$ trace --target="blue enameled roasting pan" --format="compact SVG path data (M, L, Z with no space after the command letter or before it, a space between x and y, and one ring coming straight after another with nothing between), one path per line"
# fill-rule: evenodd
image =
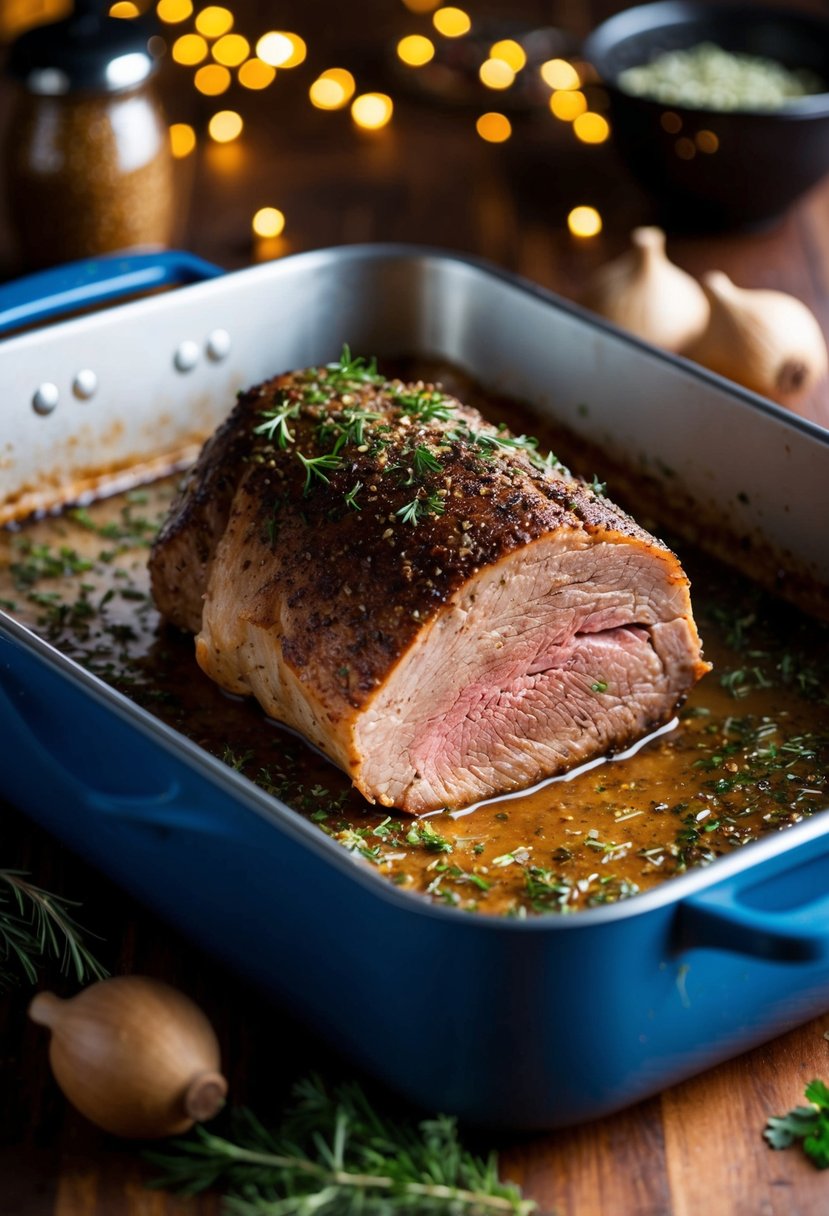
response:
M509 1128L547 1128L607 1114L803 1022L829 1005L829 817L819 816L625 902L564 916L501 920L431 904L392 885L305 820L0 613L0 731L4 793L43 826L305 1020L359 1065L422 1107ZM440 356L589 432L630 459L671 466L691 500L727 512L737 535L762 535L775 559L829 584L825 532L829 462L827 433L676 359L661 355L537 288L463 257L380 245L314 252L8 338L0 346L4 391L0 505L33 493L38 466L47 472L52 502L61 497L56 468L77 479L71 435L83 433L88 475L132 458L148 467L162 452L183 451L221 417L237 388L283 369L332 359L346 340L359 350ZM167 263L152 257L109 260L63 271L63 307L145 282L198 277L210 270L180 255ZM0 290L0 324L46 315L56 307L52 275Z

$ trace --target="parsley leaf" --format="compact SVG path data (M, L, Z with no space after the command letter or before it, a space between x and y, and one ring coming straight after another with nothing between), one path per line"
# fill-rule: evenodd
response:
M815 1079L806 1086L805 1095L812 1105L795 1107L784 1116L771 1116L768 1120L763 1135L770 1147L776 1150L785 1149L797 1141L801 1141L806 1154L818 1169L829 1169L829 1088L823 1081Z

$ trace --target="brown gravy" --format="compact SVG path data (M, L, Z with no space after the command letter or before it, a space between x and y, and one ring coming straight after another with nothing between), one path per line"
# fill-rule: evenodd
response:
M692 866L708 864L732 849L828 808L829 797L829 630L734 576L733 572L675 543L692 581L696 617L714 670L692 693L676 725L625 758L606 761L527 793L491 801L467 812L445 811L417 821L370 807L349 788L347 778L288 731L265 719L256 704L229 699L195 667L192 641L161 623L148 593L146 551L168 505L177 480L171 477L146 488L0 534L0 606L172 726L285 802L391 881L468 911L525 916L536 912L564 912L626 898ZM476 386L441 368L442 381L495 419L527 430L528 412L514 403L485 398ZM567 460L569 454L546 426L533 419L529 428ZM417 375L435 374L420 364Z

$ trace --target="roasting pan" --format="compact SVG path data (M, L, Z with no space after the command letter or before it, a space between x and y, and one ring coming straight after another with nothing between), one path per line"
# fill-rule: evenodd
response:
M0 730L4 794L39 823L229 965L246 974L364 1069L422 1108L453 1112L474 1123L513 1128L551 1128L607 1114L805 1021L829 1006L829 817L820 815L616 905L523 920L479 916L431 903L394 886L297 815L0 612ZM175 280L190 285L9 337L1 343L0 505L57 502L66 483L152 466L162 453L183 459L228 410L237 390L283 369L336 359L343 343L380 357L403 353L448 359L494 390L505 389L642 469L663 470L688 511L714 512L746 550L760 537L769 562L825 587L829 582L829 434L676 358L661 354L534 286L466 257L408 247L372 246L318 251L224 276L187 255L118 257L44 274L0 289L0 328L8 328Z

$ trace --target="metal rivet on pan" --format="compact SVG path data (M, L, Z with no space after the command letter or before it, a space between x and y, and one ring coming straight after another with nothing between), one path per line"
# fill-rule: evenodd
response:
M56 385L50 382L44 382L38 388L34 394L32 400L32 405L35 412L41 415L46 415L52 412L58 404L59 396L59 391Z
M207 354L210 359L217 362L226 358L230 351L232 343L229 333L225 329L217 328L212 331L208 336L206 348Z
M174 364L177 370L184 372L190 371L195 367L199 360L200 352L199 346L194 342L190 340L185 340L178 347L174 356Z
M90 369L86 368L79 371L73 380L72 389L75 396L82 400L87 400L93 397L97 390L98 384L97 375Z

